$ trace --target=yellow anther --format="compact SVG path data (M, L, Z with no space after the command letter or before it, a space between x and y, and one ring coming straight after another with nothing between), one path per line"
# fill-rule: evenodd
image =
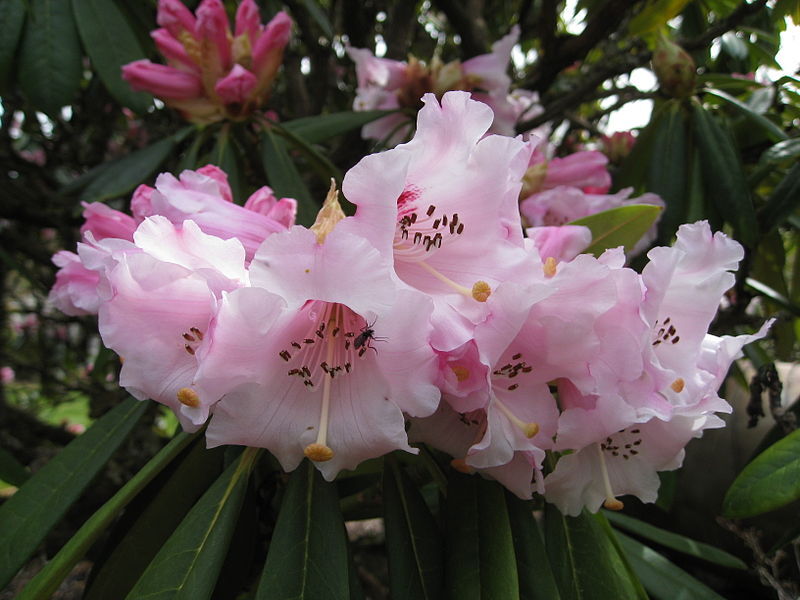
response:
M534 422L530 422L525 424L522 428L523 433L527 438L531 438L535 436L539 432L540 428L538 424Z
M335 226L345 215L338 200L338 191L336 188L335 180L331 179L331 185L324 202L316 218L315 222L310 228L316 235L318 244L322 244L329 233L333 230Z
M332 449L326 445L317 443L312 443L305 447L304 451L304 455L312 461L323 462L333 459L334 453Z
M468 369L466 367L459 365L452 365L451 369L454 373L458 381L460 382L464 381L468 379L470 374Z
M458 459L453 459L450 463L451 467L460 472L466 474L472 474L476 471L474 468L467 464L465 459L460 458Z
M484 281L477 281L472 288L472 298L479 302L486 302L492 293L492 289L488 283Z
M190 407L194 408L200 406L200 400L199 396L196 391L192 389L187 387L183 387L178 390L177 395L177 399L183 404Z
M670 386L673 391L677 393L679 393L684 389L685 385L685 381L681 378L677 378L676 380L672 382Z
M544 262L543 267L543 271L545 276L549 278L553 277L556 273L557 269L557 260L553 257L548 257Z
M249 37L246 33L240 35L233 38L232 44L233 60L237 63L248 69L251 68L251 45Z
M607 509L615 511L621 511L624 507L624 503L616 498L608 498L604 501L603 506Z

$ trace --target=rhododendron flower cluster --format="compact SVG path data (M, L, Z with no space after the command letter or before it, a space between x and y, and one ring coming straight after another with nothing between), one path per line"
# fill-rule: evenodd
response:
M255 0L242 0L236 12L235 31L231 32L226 12L221 0L202 0L194 15L180 0L159 0L157 22L161 26L150 34L168 65L155 64L148 60L138 60L123 66L123 76L134 89L151 93L182 113L187 120L199 123L207 123L225 119L242 119L266 103L283 57L283 52L291 34L291 19L281 11L267 25L262 25Z
M90 205L78 255L57 254L62 268L52 299L66 310L89 312L96 306L102 340L123 358L121 384L139 398L149 397L172 408L189 431L208 421L208 445L239 444L268 448L288 471L307 456L328 480L368 459L394 450L417 451L411 444L422 441L451 455L454 468L496 479L524 499L538 491L566 513L622 507L617 497L629 493L649 502L656 498L658 472L679 467L687 441L723 423L716 414L731 409L716 391L744 344L765 335L767 325L755 335L717 337L706 333L742 255L742 247L702 222L681 227L675 246L653 249L642 274L625 267L622 249L610 249L598 258L580 253L560 235L524 237L518 199L533 147L520 139L486 134L495 118L490 107L456 90L441 97L426 93L413 140L386 152L368 156L346 174L342 190L357 208L354 216L344 217L333 186L313 227L292 226L293 205L262 190L243 209L232 204L224 175L215 168L158 177L155 188L140 188L133 199L133 217ZM600 168L584 177L588 185L606 185ZM545 471L547 453L559 460Z
M427 65L411 55L408 62L375 57L370 50L348 47L347 52L356 65L358 88L353 107L355 111L404 109L416 111L422 106L420 98L427 92L433 92L439 99L446 91L463 90L471 92L473 98L489 105L495 113L490 132L506 135L515 135L514 125L525 114L532 116L539 108L537 94L526 90L510 90L511 80L507 73L511 52L519 37L519 27L515 26L511 32L493 45L491 53L474 57L463 62L455 60L445 64L436 56ZM368 124L362 128L362 137L379 141L391 146L408 139L414 122L408 115L399 112Z

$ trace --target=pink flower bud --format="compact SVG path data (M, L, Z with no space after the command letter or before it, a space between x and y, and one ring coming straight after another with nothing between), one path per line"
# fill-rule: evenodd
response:
M271 189L267 186L263 186L250 196L244 206L244 208L263 215L285 226L287 229L292 227L295 223L297 208L297 201L291 198L276 199Z
M215 90L224 104L233 104L244 105L246 101L252 98L252 93L257 84L257 79L252 73L240 65L236 64L227 76L221 79L216 83Z
M221 169L214 165L210 164L200 168L196 172L212 178L218 183L220 193L223 199L228 202L232 202L232 191L230 187L227 174Z
M107 238L118 238L132 241L137 224L131 216L115 210L100 202L88 203L83 202L84 209L83 216L86 221L80 229L82 235L89 231L97 241Z
M251 44L254 44L261 31L262 27L260 20L259 9L253 0L243 0L239 5L237 9L236 16L235 34L237 37L243 34L247 35Z
M660 35L652 61L652 66L660 84L660 90L670 97L683 98L690 96L695 90L696 68L694 61L688 53L665 36Z
M290 38L292 22L286 13L281 11L268 23L261 35L256 41L253 47L253 69L259 81L259 89L266 89L275 77L283 56L283 51Z
M148 60L139 60L122 66L123 77L136 91L146 91L165 99L186 100L202 96L203 92L202 83L198 76L175 69L171 67L153 63Z
M199 67L191 58L188 54L183 44L171 34L168 30L161 28L151 32L151 37L155 42L160 53L165 57L172 66L178 67L183 66L188 68L193 71L199 71Z
M603 152L609 159L612 163L617 164L621 163L628 155L632 149L636 141L636 137L629 131L624 132L616 132L609 136L604 136L600 139L603 146Z
M197 30L200 37L205 41L210 42L211 48L215 53L221 67L225 70L229 69L231 64L231 48L229 40L230 32L228 19L224 8L220 0L203 0L197 10ZM202 44L205 53L206 44Z
M196 21L195 17L187 7L179 0L159 0L157 19L158 24L166 29L176 38L180 39L181 34L184 30L196 38Z

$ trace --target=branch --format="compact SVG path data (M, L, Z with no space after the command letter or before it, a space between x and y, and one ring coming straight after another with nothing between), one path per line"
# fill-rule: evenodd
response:
M435 4L444 12L448 20L461 38L462 54L462 59L467 59L477 55L487 53L490 46L488 29L482 14L483 0L436 0Z
M386 57L391 59L400 60L405 60L410 46L410 38L413 27L416 23L417 7L418 3L408 0L403 0L395 3L393 7L386 26L384 29L384 36L387 47Z

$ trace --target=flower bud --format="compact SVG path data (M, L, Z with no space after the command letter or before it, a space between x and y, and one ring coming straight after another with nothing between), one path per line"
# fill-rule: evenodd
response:
M660 88L666 95L676 98L684 98L689 96L695 91L696 69L694 61L688 53L680 47L672 42L666 36L660 35L652 61L652 66L660 84Z

